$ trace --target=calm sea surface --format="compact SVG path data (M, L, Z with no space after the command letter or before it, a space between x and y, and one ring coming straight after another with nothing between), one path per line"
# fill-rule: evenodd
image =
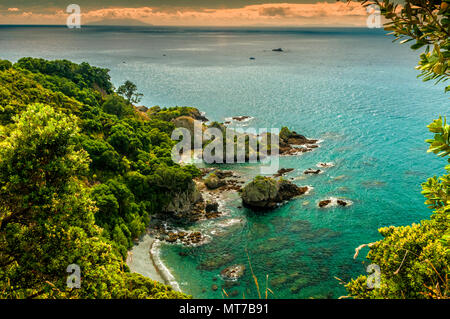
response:
M229 215L221 219L240 218L243 222L224 228L217 225L218 221L210 221L197 226L207 233L215 233L210 243L196 248L184 248L177 246L163 246L161 256L184 290L199 298L222 298L221 286L226 284L217 276L225 266L240 263L247 265L246 273L239 282L223 287L227 292L241 298L258 297L248 265L248 256L261 286L265 288L266 276L276 298L338 297L346 293L335 277L346 280L365 272L364 257L368 250L363 250L357 260L353 260L354 247L380 239L377 228L389 225L407 225L428 217L429 212L423 203L420 185L427 177L443 173L444 161L426 153L427 124L439 115L450 115L450 103L441 86L420 82L414 69L420 54L396 43L381 30L355 29L300 29L292 30L246 29L120 28L93 27L71 30L60 27L0 27L0 57L14 61L24 56L58 59L63 58L109 68L116 87L127 79L134 81L144 95L142 105L179 106L194 106L205 112L210 120L224 121L228 116L247 115L254 117L247 126L265 128L287 126L308 137L324 139L321 148L299 157L282 157L279 166L297 169L289 175L299 185L311 185L315 188L311 194L294 200L274 211L258 215L240 207L239 198L233 197L225 204ZM331 196L348 198L355 203L347 208L317 209L317 201ZM302 171L321 162L335 162L336 166L317 176L302 177ZM250 178L260 172L255 164L229 167ZM272 52L272 48L284 48L285 52ZM216 291L210 289L214 283L220 288ZM214 262L224 265L214 269Z

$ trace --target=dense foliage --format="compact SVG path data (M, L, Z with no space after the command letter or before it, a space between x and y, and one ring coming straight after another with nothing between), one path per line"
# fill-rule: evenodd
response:
M139 112L127 101L113 92L113 87L109 80L108 70L92 67L85 63L79 65L66 61L46 61L41 59L25 58L13 64L0 60L0 140L2 144L0 158L0 265L0 295L4 297L95 297L99 298L118 297L183 297L164 286L128 272L124 260L134 240L143 233L152 214L158 212L170 200L172 193L182 191L199 172L192 166L181 167L171 161L173 141L169 137L174 127L166 118L175 117L182 108L155 110L151 117ZM66 267L71 263L80 265L83 279L82 289L67 290L65 285Z
M128 80L126 82L117 89L117 93L127 98L128 103L139 103L143 95L144 94L138 93L137 92L137 86L132 82Z
M384 239L370 245L370 250L367 257L371 262L378 265L381 271L380 288L369 289L366 276L361 276L347 284L347 289L350 295L356 298L450 298L449 278L450 272L450 165L445 166L447 173L440 177L429 178L422 186L422 193L426 198L425 204L434 211L430 220L425 220L420 223L402 227L386 227L379 230ZM390 1L363 1L365 5L376 4L382 8L382 13L389 21L384 29L392 31L397 38L407 38L401 42L416 41L412 48L417 49L425 45L434 47L431 52L427 49L422 56L418 67L425 81L431 80L444 81L449 78L449 43L450 16L449 1L408 1L400 8ZM450 126L441 116L427 127L434 134L434 138L426 141L430 144L429 151L447 159L450 164ZM450 90L447 85L446 91Z
M407 43L411 41L416 42L410 46L414 50L426 47L425 53L421 54L419 64L416 68L421 71L420 77L425 81L434 80L438 82L447 80L450 73L450 0L408 0L399 2L388 0L358 0L365 6L376 5L380 8L381 14L388 20L383 29L391 32L390 34L396 37L394 41L401 40L400 43ZM450 91L450 86L446 86L446 91Z

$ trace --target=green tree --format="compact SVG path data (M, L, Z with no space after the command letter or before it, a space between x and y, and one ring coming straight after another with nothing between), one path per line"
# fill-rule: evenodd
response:
M128 80L126 82L117 89L117 93L125 97L129 103L134 103L132 104L138 103L140 102L143 96L143 94L139 93L137 93L137 86L132 82Z
M8 69L12 68L12 63L10 61L6 60L1 60L0 58L0 71L8 70Z
M108 96L102 106L103 109L106 113L115 115L120 118L121 118L126 115L130 115L132 112L132 110L123 98L119 96L115 95L110 95L112 96Z
M449 244L450 234L450 165L446 165L447 174L440 177L429 178L422 186L422 193L427 199L425 203L434 212L429 220L423 220L420 224L398 227L391 226L379 229L380 234L385 238L377 242L369 244L370 250L366 258L380 267L381 273L380 288L368 289L366 276L360 276L346 285L349 295L355 298L449 298L450 256ZM377 0L361 1L366 6L374 4L380 6L381 12L388 21L385 25L385 29L392 32L397 40L402 39L401 43L415 41L411 48L416 49L426 46L425 53L421 54L418 68L424 81L434 80L438 82L447 80L450 74L449 69L450 47L449 36L450 18L449 0L424 1L408 0L400 7L389 0L382 2ZM426 141L430 144L429 151L447 159L450 164L450 127L441 116L427 127L434 134L434 138ZM445 92L450 91L448 85Z
M14 123L12 127L0 126L0 297L7 298L185 298L185 295L174 292L169 288L139 275L125 272L122 258L114 250L112 245L102 239L102 229L95 225L94 214L97 209L90 197L90 191L81 180L88 171L89 158L84 150L77 144L79 132L76 118L56 111L51 107L40 104L30 105L20 116L14 116ZM67 267L72 264L79 265L81 272L81 289L67 287ZM127 241L126 236L119 239Z
M394 42L400 40L400 43L407 43L411 41L416 42L411 45L411 49L416 50L426 46L425 53L421 53L419 64L416 68L421 71L420 77L425 81L436 80L436 83L447 80L450 74L450 0L407 0L401 3L389 0L358 0L366 7L372 5L376 5L380 7L381 14L388 20L383 27L387 31L391 31L391 35L395 36ZM450 91L450 86L446 86L446 91Z

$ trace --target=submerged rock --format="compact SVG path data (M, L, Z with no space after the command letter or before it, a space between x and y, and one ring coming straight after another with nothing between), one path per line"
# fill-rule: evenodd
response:
M298 293L301 289L307 287L309 284L309 282L308 278L301 277L301 278L296 279L290 289L291 293Z
M316 166L320 168L328 168L333 167L336 165L332 162L321 162L316 165Z
M276 207L284 201L289 200L297 196L304 194L308 191L308 187L300 187L286 180L277 181L268 177L256 176L253 181L248 184L242 189L241 196L244 206L254 209L272 209Z
M225 279L235 280L239 278L244 274L245 270L245 266L241 264L239 264L237 265L229 266L221 271L220 275Z
M233 255L229 254L225 254L221 256L214 255L205 260L201 262L197 268L197 269L204 270L214 270L219 268L227 264L230 264L235 258Z

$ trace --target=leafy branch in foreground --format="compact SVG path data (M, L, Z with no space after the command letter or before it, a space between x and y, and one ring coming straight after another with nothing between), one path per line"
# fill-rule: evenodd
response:
M378 229L384 239L371 244L367 258L381 268L381 283L379 288L368 289L366 276L360 276L345 285L350 296L356 298L434 298L439 299L450 298L450 165L445 165L447 173L440 177L432 177L422 184L422 193L426 198L425 204L434 212L429 220L424 220L419 224L397 227L392 226ZM436 80L436 83L448 80L449 76L450 40L449 42L450 15L449 0L424 1L420 0L406 0L402 6L396 4L391 1L364 0L360 1L364 6L379 5L382 14L388 21L385 25L385 30L392 31L396 41L401 39L401 43L415 41L411 48L415 50L426 46L425 53L421 54L418 68L421 72L420 76L425 81ZM444 118L440 117L427 127L434 135L433 139L426 140L430 145L429 151L441 157L446 157L450 164L450 127ZM450 91L450 86L446 86L446 92Z
M430 220L425 220L420 223L409 226L396 227L392 226L383 228L379 230L384 239L372 244L367 258L381 267L381 287L376 289L369 289L366 284L367 276L361 276L347 284L347 289L353 298L450 298L450 201L450 165L446 166L447 173L441 177L429 178L422 186L422 193L427 199L425 203L434 211ZM431 132L435 133L434 138L427 141L430 145L430 151L442 156L448 157L450 147L449 134L450 126L440 118L428 126Z
M358 0L366 7L372 5L376 5L380 7L381 13L387 20L383 27L387 31L391 31L391 35L395 36L394 42L400 40L400 43L406 43L412 41L416 42L411 45L411 49L416 50L426 46L425 53L420 54L420 60L416 69L421 71L420 77L425 81L434 80L438 83L442 81L447 81L450 73L450 0L406 0L402 4L398 4L393 1L387 0L383 1L377 0ZM450 86L447 86L445 90L450 92Z

